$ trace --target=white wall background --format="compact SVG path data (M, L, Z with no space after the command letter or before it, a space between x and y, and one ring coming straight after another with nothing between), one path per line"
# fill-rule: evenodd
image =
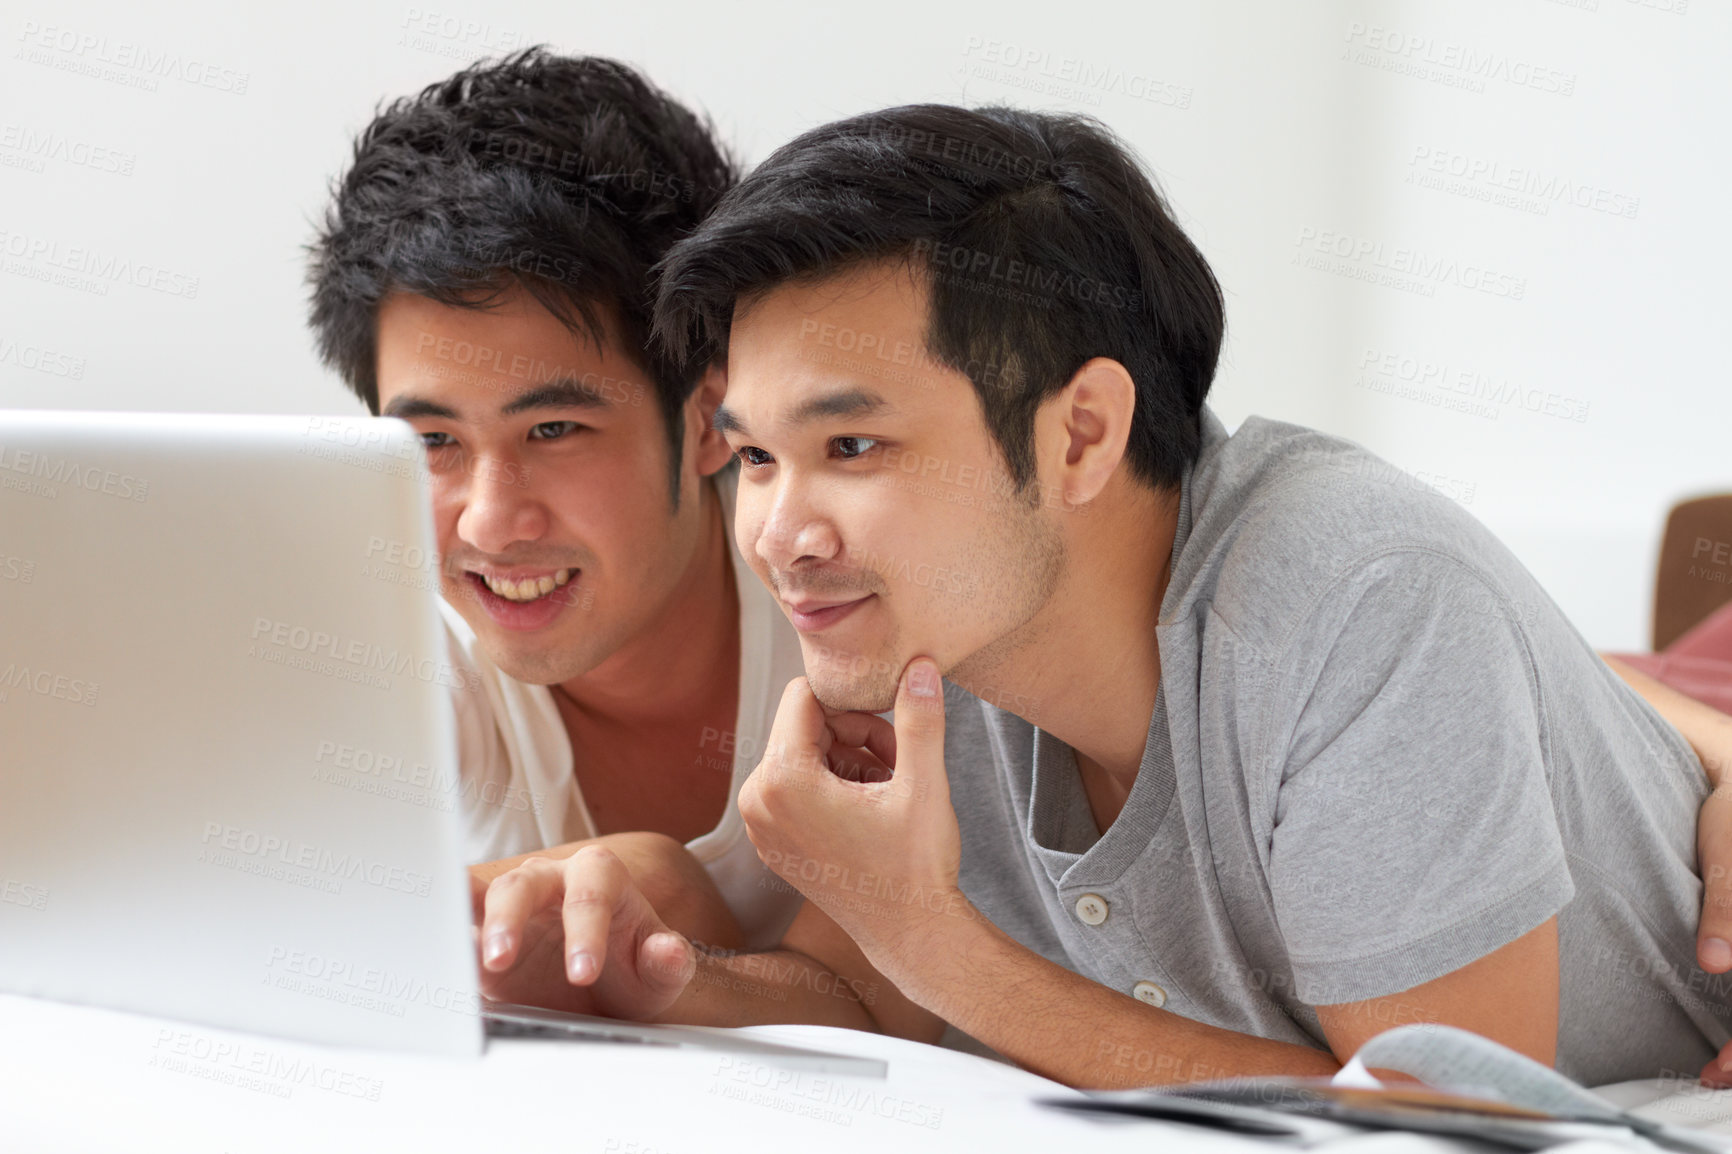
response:
M302 245L357 132L381 99L412 92L478 57L535 42L626 59L713 118L748 163L800 130L839 116L906 101L1005 102L1094 113L1129 140L1149 163L1229 292L1230 342L1212 403L1229 425L1254 412L1354 437L1458 499L1509 542L1598 647L1645 648L1655 548L1664 512L1677 497L1732 488L1732 388L1725 357L1732 310L1732 231L1725 206L1732 186L1732 12L1724 0L1136 0L1089 5L1025 0L684 3L320 0L258 5L7 0L0 32L0 407L347 413L359 407L314 358L305 324Z

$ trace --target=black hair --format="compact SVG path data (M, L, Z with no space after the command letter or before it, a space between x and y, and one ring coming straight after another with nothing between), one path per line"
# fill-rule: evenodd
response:
M619 350L649 370L670 446L673 499L677 507L684 406L707 359L671 356L650 342L655 266L675 240L692 230L737 179L737 165L714 137L713 127L624 64L599 57L565 57L537 45L495 62L482 61L382 109L355 141L352 166L339 180L310 255L311 319L321 356L375 415L379 410L376 364L378 306L393 291L414 293L449 306L486 309L519 284L571 330L601 346L607 332L597 305L612 306Z
M1033 479L1033 415L1091 357L1109 357L1124 364L1138 389L1127 454L1132 475L1153 488L1176 487L1201 448L1200 413L1217 365L1224 329L1222 292L1205 259L1175 223L1159 193L1130 150L1099 123L1089 118L995 107L974 110L926 103L852 117L809 131L778 150L728 193L699 229L674 247L662 266L654 332L675 357L724 355L734 310L787 283L821 281L872 261L904 259L932 288L925 341L934 359L970 377L1013 480L1023 488Z

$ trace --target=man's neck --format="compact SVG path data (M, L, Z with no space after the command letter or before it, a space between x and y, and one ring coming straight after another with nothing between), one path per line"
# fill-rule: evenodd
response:
M958 683L990 702L1027 719L1073 748L1085 777L1092 771L1110 778L1109 794L1127 794L1140 765L1162 672L1155 630L1169 578L1178 511L1177 495L1157 495L1125 479L1119 492L1098 499L1069 543L1070 555L1057 589L1039 614L1021 631L1017 644L989 669L958 671Z
M739 599L725 519L713 481L706 480L700 487L702 527L698 547L669 600L656 615L652 625L597 668L558 686L571 703L592 721L633 730L651 729L670 717L686 721L713 716L721 700L737 701L740 652Z

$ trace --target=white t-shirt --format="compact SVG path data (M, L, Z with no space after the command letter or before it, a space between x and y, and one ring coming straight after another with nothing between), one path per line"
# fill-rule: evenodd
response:
M452 659L468 686L480 685L482 692L454 691L466 852L472 862L490 861L598 835L577 783L571 743L549 687L520 682L499 670L481 649L472 630L454 608L442 601ZM798 908L801 899L763 866L747 836L736 802L738 790L761 756L785 685L805 672L798 636L765 587L740 555L732 531L737 470L730 466L713 478L721 502L740 606L740 656L738 710L730 751L728 735L719 735L699 756L732 756L730 799L718 825L686 846L707 869L753 948L774 945Z

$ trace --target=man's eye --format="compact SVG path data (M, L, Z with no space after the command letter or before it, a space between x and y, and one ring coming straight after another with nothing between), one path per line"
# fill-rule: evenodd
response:
M424 447L428 450L450 447L455 443L450 434L442 432L426 432L421 434Z
M844 459L853 459L863 455L878 444L877 439L855 436L834 437L832 443L838 455Z
M771 463L772 459L768 453L760 448L753 446L744 446L737 450L736 454L746 467L760 467Z
M536 424L531 430L531 437L537 439L556 439L566 436L583 428L579 423L572 421L551 421Z

